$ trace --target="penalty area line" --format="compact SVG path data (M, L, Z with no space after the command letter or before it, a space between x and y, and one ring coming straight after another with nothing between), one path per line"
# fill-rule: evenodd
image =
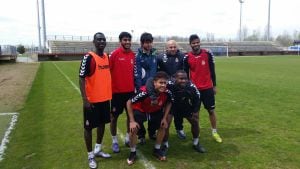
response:
M154 165L148 160L147 159L138 149L137 152L141 160L139 160L143 162L142 163L146 169L156 169ZM70 79L54 62L52 62L57 69L66 79L74 88L80 95L80 90ZM123 133L118 129L118 132L121 139L124 140L124 138L125 138Z
M19 113L0 113L1 116L8 115L12 115L12 116L9 126L5 132L4 136L1 142L0 149L0 161L4 160L3 159L3 155L5 154L5 149L8 147L6 146L9 142L9 136L12 130L13 130L18 118Z

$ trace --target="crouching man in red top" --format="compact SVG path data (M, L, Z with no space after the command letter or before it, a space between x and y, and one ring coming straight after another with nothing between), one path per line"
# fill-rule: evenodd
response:
M147 91L146 87L142 87L139 93L136 94L132 99L128 100L127 105L128 113L130 124L130 135L129 133L130 139L130 148L131 152L127 160L128 165L133 164L136 158L136 153L137 133L141 125L146 121L152 123L158 131L157 132L157 136L155 144L153 151L153 155L161 161L165 161L166 157L165 152L163 152L161 148L161 144L165 134L165 130L167 129L168 125L167 120L166 120L170 110L173 98L171 92L166 88L167 84L168 76L165 72L157 72L153 79L153 85L155 93L157 96L158 104L151 104L151 99Z

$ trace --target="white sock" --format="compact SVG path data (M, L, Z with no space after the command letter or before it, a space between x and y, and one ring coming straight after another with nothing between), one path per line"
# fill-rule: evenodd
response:
M133 147L131 148L130 149L131 152L136 152L136 147Z
M167 142L166 140L163 144L168 148L169 148L168 140Z
M101 144L96 144L98 143L95 144L94 153L96 153L100 151L101 151Z
M125 140L125 142L129 142L129 133L126 133Z
M217 129L214 129L213 127L212 132L213 133L217 133Z
M161 147L161 145L159 144L155 144L155 149L160 149Z
M118 139L117 136L112 136L112 142L114 143L118 143Z
M197 145L199 142L199 138L193 138L193 145Z
M91 152L88 152L88 158L91 159L89 158L94 158L94 154L92 150Z

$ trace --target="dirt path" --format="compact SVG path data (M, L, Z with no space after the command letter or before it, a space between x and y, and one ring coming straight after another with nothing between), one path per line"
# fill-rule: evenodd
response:
M25 100L33 81L36 74L36 72L39 66L39 63L0 63L0 112L16 112L23 107Z

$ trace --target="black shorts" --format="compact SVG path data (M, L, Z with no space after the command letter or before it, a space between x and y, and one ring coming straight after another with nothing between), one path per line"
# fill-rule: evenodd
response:
M84 128L87 129L92 129L100 126L100 124L105 124L110 122L110 103L109 101L105 101L105 102L94 103L92 104L92 108L90 109L83 108L84 116Z
M188 118L192 117L192 112L182 111L177 111L173 110L172 113L172 114L174 117L175 118Z
M154 131L160 128L161 121L163 117L163 111L159 111L147 114L148 113L144 113L137 110L132 111L134 112L134 118L137 123L141 126L142 126L142 124L146 121L148 121L148 123L152 123L151 124L153 128L152 128Z
M124 107L127 113L127 111L126 104L129 99L134 95L134 92L127 92L125 93L117 93L112 95L111 106L111 114L115 117L116 117L123 113Z
M213 88L208 88L210 89L200 90L199 91L201 95L200 97L201 103L203 103L204 106L208 111L216 109L215 108L215 97L214 93Z

